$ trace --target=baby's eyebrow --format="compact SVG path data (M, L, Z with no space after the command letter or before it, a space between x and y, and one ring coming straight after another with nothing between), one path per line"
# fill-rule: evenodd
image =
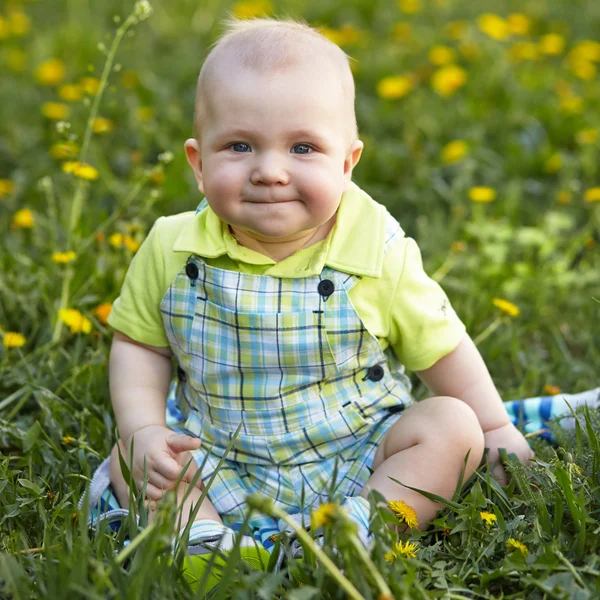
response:
M308 139L323 143L325 143L325 139L316 132L308 129L299 129L297 130L292 130L285 133L285 136L290 139ZM259 138L263 135L261 132L242 129L232 129L224 131L218 135L218 139L225 138L233 138L237 137L244 138Z

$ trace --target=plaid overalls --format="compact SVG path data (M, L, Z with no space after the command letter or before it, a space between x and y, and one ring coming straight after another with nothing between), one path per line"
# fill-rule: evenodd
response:
M366 330L347 293L361 278L325 267L319 276L290 279L246 274L210 267L198 255L192 255L173 281L162 300L160 308L169 343L179 363L178 377L167 402L168 424L200 438L203 446L194 454L205 482L210 478L239 425L241 430L207 494L226 525L233 526L244 519L246 494L257 491L264 493L290 514L299 513L330 498L357 495L370 476L369 468L380 440L411 401L409 380L391 352L383 352L377 339ZM253 524L264 532L259 537L268 547L267 536L278 531L277 524L264 518ZM386 248L401 231L391 217L386 232ZM331 480L337 465L336 481Z

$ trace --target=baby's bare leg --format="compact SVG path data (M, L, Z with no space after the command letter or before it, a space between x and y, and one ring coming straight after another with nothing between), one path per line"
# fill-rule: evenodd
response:
M374 472L360 494L365 497L371 489L377 490L388 500L402 500L415 509L420 528L424 530L442 506L392 481L390 476L405 484L448 498L452 497L464 464L465 455L470 450L465 476L466 480L481 463L484 447L484 437L476 415L468 405L457 399L449 397L434 397L422 401L410 407L385 435L377 450L372 466Z
M181 482L176 492L177 496L178 515L177 516L177 526L183 528L187 523L189 519L190 513L195 507L199 501L202 493L197 487L193 487L184 502L183 498L190 487L187 483ZM129 504L129 488L123 477L120 465L117 445L115 445L111 454L110 469L110 479L118 501L123 508L128 508ZM210 519L222 523L221 517L206 496L193 520L197 521L205 519ZM155 512L154 513L155 503L149 502L149 521L152 522ZM122 455L125 456L125 451L121 441L119 440Z

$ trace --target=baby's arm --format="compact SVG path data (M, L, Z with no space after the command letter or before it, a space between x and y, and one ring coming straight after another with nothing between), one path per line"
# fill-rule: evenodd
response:
M171 378L171 354L168 348L151 347L137 342L116 330L111 348L109 369L110 393L120 435L127 454L124 458L128 461L132 442L133 452L132 474L138 488L142 486L144 478L144 461L148 482L146 490L147 496L153 500L161 499L163 490L172 488L180 474L183 466L177 459L181 453L200 447L200 440L189 436L177 434L166 427L165 405ZM189 480L195 472L195 464L192 464L184 479Z

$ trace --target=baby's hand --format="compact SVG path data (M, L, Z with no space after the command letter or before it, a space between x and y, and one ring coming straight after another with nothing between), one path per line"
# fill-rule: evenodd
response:
M189 451L198 449L201 444L200 439L182 434L178 434L163 426L157 425L151 425L138 430L124 441L125 453L124 458L128 464L133 443L133 461L130 467L133 480L140 491L144 483L144 475L147 479L146 496L151 500L158 500L162 498L164 491L174 488L177 481L183 469L192 457ZM197 466L193 459L181 481L191 482L197 470ZM197 487L202 484L198 480Z
M498 428L484 432L485 447L489 449L488 456L488 462L494 477L503 487L507 484L508 478L506 473L499 460L499 448L505 448L508 454L514 453L522 463L526 463L534 457L534 453L524 437L511 422Z

